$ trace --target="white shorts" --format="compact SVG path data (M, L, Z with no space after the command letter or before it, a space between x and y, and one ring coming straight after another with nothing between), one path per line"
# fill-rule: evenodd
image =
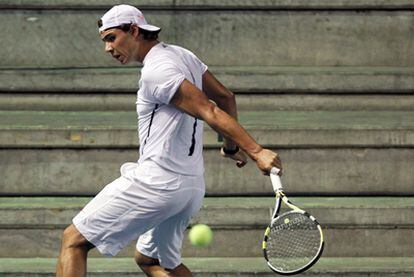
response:
M160 167L152 161L146 161L138 165L134 163L126 163L121 168L121 177L109 184L95 197L89 202L79 214L74 217L73 223L82 235L98 249L104 255L114 256L133 240L139 238L137 245L137 250L147 256L158 259L162 267L170 269L177 267L181 262L181 249L184 232L188 225L190 218L196 214L201 207L205 191L204 176L189 176L176 174Z

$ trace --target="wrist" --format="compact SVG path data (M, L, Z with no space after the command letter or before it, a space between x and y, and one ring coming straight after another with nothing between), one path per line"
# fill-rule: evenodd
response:
M255 149L248 152L247 153L250 157L252 160L257 161L258 159L258 155L263 149L260 145L259 146L255 148Z
M237 146L233 149L226 148L224 145L222 148L223 152L227 155L233 155L239 152L240 150L238 146L236 145Z

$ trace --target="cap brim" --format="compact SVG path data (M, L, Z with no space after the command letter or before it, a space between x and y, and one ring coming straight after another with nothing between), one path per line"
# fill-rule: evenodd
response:
M139 28L149 31L153 32L160 31L161 29L161 28L156 26L147 24L142 24L144 25L138 25Z
M99 26L99 31L100 33L105 31L109 29L118 27L120 26L116 24L112 24L110 25L104 25L100 27Z

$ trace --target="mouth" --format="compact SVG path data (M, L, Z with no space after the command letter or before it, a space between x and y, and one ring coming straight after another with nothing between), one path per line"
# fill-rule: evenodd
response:
M121 55L119 55L113 54L112 56L123 64L126 62L126 58Z

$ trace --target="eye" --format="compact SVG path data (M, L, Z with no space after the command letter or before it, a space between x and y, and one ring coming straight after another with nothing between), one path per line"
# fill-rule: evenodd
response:
M116 38L117 37L113 34L110 34L106 35L103 39L104 42L114 42Z

